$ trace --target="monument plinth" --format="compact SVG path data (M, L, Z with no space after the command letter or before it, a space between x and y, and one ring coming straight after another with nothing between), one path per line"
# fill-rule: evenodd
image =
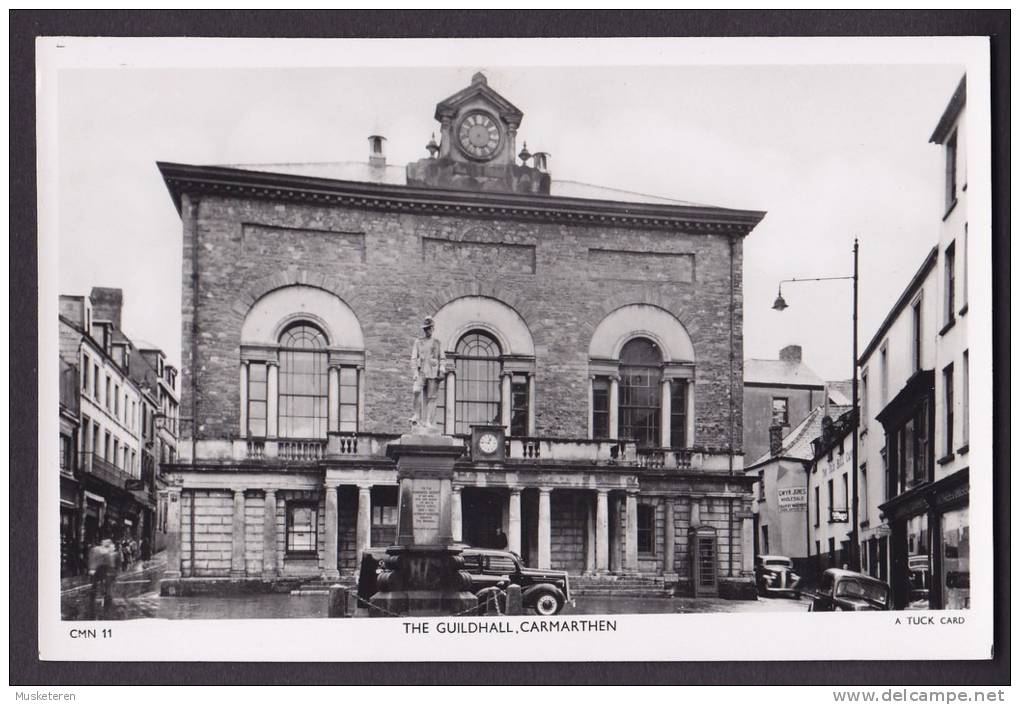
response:
M395 545L389 548L384 570L378 578L379 591L371 599L373 616L405 615L420 616L458 614L477 605L477 598L469 591L470 577L464 573L460 546L454 544L452 533L452 483L454 462L465 451L460 442L447 436L432 434L407 434L387 447L387 455L396 461L399 487L397 539Z

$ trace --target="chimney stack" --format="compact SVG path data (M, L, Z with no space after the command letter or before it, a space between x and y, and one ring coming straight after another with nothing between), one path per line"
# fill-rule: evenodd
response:
M121 330L121 315L123 304L123 294L122 289L117 288L95 287L91 291L90 298L92 302L92 312L95 319L112 322L115 329Z
M788 345L780 350L779 355L780 360L790 362L796 362L798 363L802 361L802 347L799 345Z
M548 161L550 156L549 153L543 152L536 152L531 155L533 159L534 168L543 173L548 173Z
M772 425L769 429L769 454L774 457L779 455L782 449L783 431L783 427L779 425Z
M384 143L386 138L380 135L370 135L368 138L370 148L369 159L370 166L374 168L381 168L386 166L386 159L384 151Z

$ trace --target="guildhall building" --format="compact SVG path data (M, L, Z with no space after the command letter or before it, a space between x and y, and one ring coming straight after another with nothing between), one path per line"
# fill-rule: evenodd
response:
M248 589L281 589L308 581L352 579L365 549L389 546L396 536L398 478L386 445L410 430L412 387L411 351L428 315L447 358L435 420L442 432L462 440L465 452L455 465L453 500L453 537L473 546L507 547L536 567L568 570L580 591L618 588L631 594L753 595L751 480L742 473L742 242L765 213L706 206L552 178L549 154L517 148L523 113L478 75L435 108L439 139L429 140L423 158L402 168L386 163L384 137L370 136L368 162L238 166L158 165L183 226L183 349L180 457L163 471L168 485L168 576L180 586L245 583Z

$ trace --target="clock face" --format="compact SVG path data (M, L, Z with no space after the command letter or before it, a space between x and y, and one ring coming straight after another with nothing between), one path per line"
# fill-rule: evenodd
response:
M498 439L495 434L488 432L479 436L478 445L479 449L484 453L490 455L496 452L498 445Z
M458 143L465 154L474 159L487 159L493 156L498 149L501 141L501 132L495 120L487 114L482 112L473 112L464 117L459 124L457 133Z

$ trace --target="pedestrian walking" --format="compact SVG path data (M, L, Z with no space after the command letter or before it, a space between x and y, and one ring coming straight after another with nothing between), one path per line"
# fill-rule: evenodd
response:
M116 579L118 550L111 539L105 538L97 545L93 546L89 552L88 563L89 574L91 581L91 598L93 614L93 618L98 619L107 615L113 606L113 585Z

